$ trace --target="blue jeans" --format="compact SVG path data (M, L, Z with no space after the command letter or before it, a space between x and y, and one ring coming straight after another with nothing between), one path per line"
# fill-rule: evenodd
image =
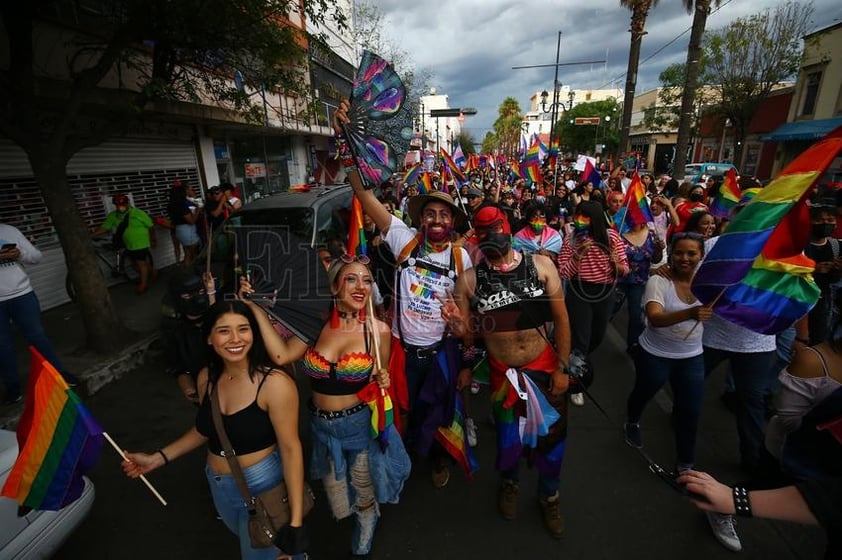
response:
M764 444L765 418L765 396L776 373L772 375L772 365L776 355L775 351L749 353L734 352L705 346L704 350L705 376L709 375L723 360L729 360L737 398L737 406L736 417L741 459L742 465L750 469L758 466Z
M32 291L26 294L4 301L0 302L0 376L5 386L7 396L20 394L21 390L19 378L17 356L11 323L14 323L28 344L36 348L38 352L60 372L66 373L45 332L41 320L41 314L39 302L36 293Z
M232 475L228 474L216 474L206 465L205 471L215 506L225 525L239 538L241 555L242 560L275 560L279 554L279 549L273 546L266 548L252 548L248 533L248 509ZM245 481L252 495L257 495L277 485L283 478L283 470L280 457L277 451L255 464L243 470ZM297 560L306 557L302 554L292 557Z
M630 348L638 343L638 340L645 327L643 316L643 299L645 288L645 284L639 284L626 283L617 285L619 289L625 293L628 310L627 348Z
M695 463L695 445L704 396L705 364L702 354L690 358L674 359L655 356L641 348L635 361L636 369L635 385L627 401L627 420L631 423L638 423L646 405L669 379L672 388L674 399L675 432L677 456L677 465L690 466Z

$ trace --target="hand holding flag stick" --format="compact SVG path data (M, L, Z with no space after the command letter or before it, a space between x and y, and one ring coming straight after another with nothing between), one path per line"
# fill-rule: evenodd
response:
M146 478L142 473L139 477L141 480L149 489L158 500L165 506L167 506L167 502ZM107 432L102 432L103 436L118 453L124 461L128 462L130 461L123 450L120 448Z

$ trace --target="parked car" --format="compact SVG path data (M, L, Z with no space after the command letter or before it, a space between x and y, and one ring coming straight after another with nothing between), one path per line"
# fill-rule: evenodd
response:
M704 183L709 176L722 178L732 167L739 176L739 172L733 164L729 163L703 163L693 163L685 165L684 181L689 181L694 184L699 183Z
M59 511L32 510L20 516L17 501L0 496L0 560L29 560L50 558L91 511L95 496L94 484L85 476L85 485L82 495L76 500ZM0 488L4 484L18 455L18 449L16 433L0 429Z
M230 216L214 234L211 244L211 270L218 283L218 289L227 292L235 291L234 266L235 240L234 231L242 227L254 226L285 227L293 234L310 242L311 247L316 247L333 238L340 238L344 241L347 234L352 192L349 184L327 186L313 186L306 189L276 193L245 204L242 209ZM207 246L194 261L195 270L200 273L205 269Z

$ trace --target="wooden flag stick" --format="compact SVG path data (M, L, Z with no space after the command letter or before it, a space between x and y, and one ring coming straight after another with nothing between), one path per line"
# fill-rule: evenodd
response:
M368 309L371 322L371 330L373 337L373 342L375 357L375 363L379 376L379 371L382 367L379 335L377 327L372 294L369 294L368 303ZM380 387L381 395L385 395L386 390Z
M155 496L162 504L162 505L167 506L167 502L155 488L151 484L144 475L140 475L139 479L140 478L143 482ZM123 451L109 435L105 432L102 433L105 438L117 452L125 462L129 460Z
M725 286L716 297L708 306L712 309L713 307L724 294L729 286ZM692 334L701 322L702 321L696 320L696 322L691 329L685 336L683 340L687 340Z

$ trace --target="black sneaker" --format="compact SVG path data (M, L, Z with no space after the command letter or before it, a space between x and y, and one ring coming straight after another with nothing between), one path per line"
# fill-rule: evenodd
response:
M641 431L639 423L632 423L626 422L624 425L624 438L627 445L639 449L643 447Z
M4 405L11 405L19 403L22 401L22 395L19 393L10 393L12 394L7 394L3 402Z

